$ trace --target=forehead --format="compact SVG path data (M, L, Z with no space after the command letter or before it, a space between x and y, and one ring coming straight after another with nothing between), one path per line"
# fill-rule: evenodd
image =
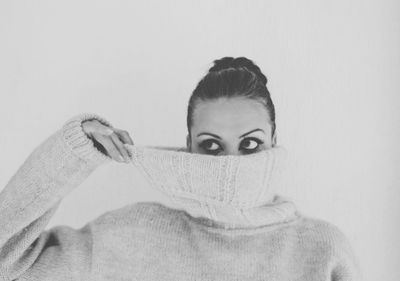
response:
M214 100L200 101L197 103L193 114L193 119L192 130L197 131L205 130L217 132L227 130L239 132L256 128L261 128L265 130L270 127L268 112L264 105L257 101L252 99L240 97L233 98L219 98Z

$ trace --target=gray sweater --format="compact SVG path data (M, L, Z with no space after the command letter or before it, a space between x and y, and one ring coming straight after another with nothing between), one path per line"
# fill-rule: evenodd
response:
M44 230L64 197L81 183L99 166L113 160L98 150L82 130L81 121L95 118L109 125L105 119L97 115L88 113L73 117L35 149L17 171L0 194L0 281L23 280L52 280L93 280L97 281L108 280L118 281L139 280L217 280L321 281L326 280L339 281L362 280L357 259L347 238L336 226L323 220L300 215L294 219L253 228L239 229L227 229L215 227L193 217L183 210L173 209L157 202L142 202L133 204L105 213L78 230L67 226L59 226Z

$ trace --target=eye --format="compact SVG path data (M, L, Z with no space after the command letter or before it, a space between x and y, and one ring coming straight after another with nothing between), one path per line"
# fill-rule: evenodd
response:
M255 138L245 138L241 143L241 151L243 147L244 148L243 150L252 152L253 151L258 149L261 144L263 144L264 143L260 140Z
M218 143L211 139L209 139L200 143L200 148L201 146L204 150L212 152L218 152L220 149L220 147Z

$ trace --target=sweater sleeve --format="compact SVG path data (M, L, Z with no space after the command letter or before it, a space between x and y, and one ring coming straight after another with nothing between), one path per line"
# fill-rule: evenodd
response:
M86 227L79 230L75 230L67 226L58 226L46 231L44 229L60 204L61 199L65 196L82 182L100 165L112 160L106 155L100 152L83 130L81 124L85 120L97 119L104 124L112 126L107 120L93 113L83 113L70 119L57 131L51 135L35 148L0 193L0 280L17 280L21 277L33 276L27 280L45 280L38 277L35 277L63 266L69 277L61 280L71 280L71 271L79 275L87 268L88 261L86 255L90 253L91 239L90 229Z
M360 266L359 259L350 242L343 232L339 228L335 226L330 236L333 247L333 258L331 272L331 281L362 281L363 277Z

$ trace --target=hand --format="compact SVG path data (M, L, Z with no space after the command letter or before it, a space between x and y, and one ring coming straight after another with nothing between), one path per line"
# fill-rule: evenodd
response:
M82 123L82 128L89 138L93 141L95 146L103 153L115 160L119 162L130 162L130 159L128 151L124 146L124 143L133 145L134 144L132 140L127 131L107 126L103 124L97 120L88 120L83 122Z

